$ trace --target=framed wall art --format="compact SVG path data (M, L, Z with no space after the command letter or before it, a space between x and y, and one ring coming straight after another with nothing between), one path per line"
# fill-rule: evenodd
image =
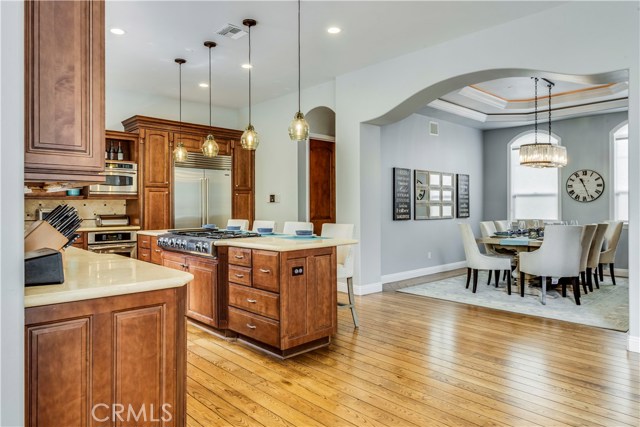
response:
M465 174L456 174L456 188L457 192L456 205L456 218L468 218L470 215L470 206L469 183L469 175Z
M418 220L429 219L440 219L453 218L453 204L455 196L454 178L454 174L441 172L421 170L414 170L414 177L415 198L414 203L414 219Z
M411 170L403 168L393 168L393 220L411 220Z

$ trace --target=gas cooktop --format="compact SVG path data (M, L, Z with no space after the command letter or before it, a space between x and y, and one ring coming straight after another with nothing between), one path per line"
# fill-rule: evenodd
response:
M166 233L158 236L157 245L167 250L179 252L193 252L213 256L217 256L217 249L211 240L233 239L237 238L260 237L259 233L247 231L242 231L219 229L211 229L200 228L196 229L192 229L170 230Z

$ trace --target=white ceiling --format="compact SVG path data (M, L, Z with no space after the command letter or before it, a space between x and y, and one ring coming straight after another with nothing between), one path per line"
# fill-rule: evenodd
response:
M259 24L252 29L253 103L295 92L297 84L296 29L297 6L295 1L107 1L106 6L106 66L107 102L111 90L178 97L178 67L173 58L182 57L188 61L183 67L183 100L208 103L208 90L198 87L198 83L207 81L208 53L202 43L207 39L219 44L213 51L213 101L215 105L232 108L246 107L248 72L240 67L247 59L248 37L232 40L215 34L218 29L229 23L241 26L244 18L254 18ZM562 2L407 1L302 1L302 87L309 87L331 80L336 76L439 43L560 5ZM337 35L328 35L326 28L333 25L341 27L343 31ZM122 36L113 35L108 30L117 26L128 32Z

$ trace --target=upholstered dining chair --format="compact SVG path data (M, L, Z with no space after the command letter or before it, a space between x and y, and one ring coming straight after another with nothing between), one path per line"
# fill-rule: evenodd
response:
M582 248L581 252L580 265L580 275L584 293L587 294L587 284L586 273L588 258L592 241L595 234L597 228L597 224L589 224L584 226L581 243Z
M608 264L609 266L610 274L613 285L616 285L615 281L614 270L615 257L617 248L623 227L622 221L609 221L608 224L604 239L604 248L600 254L598 270L599 269L600 282L603 280L603 265Z
M592 275L595 282L596 288L599 288L598 275L598 268L601 250L608 224L603 223L598 224L591 244L587 261L587 268L586 272L587 278L587 283L590 291L593 291Z
M507 292L511 296L511 261L510 257L485 255L480 252L470 225L466 223L460 223L459 226L462 236L467 265L467 274L466 289L469 285L472 272L473 274L473 285L472 292L475 293L477 289L478 274L478 270L485 270L494 271L497 283L499 277L500 271L508 271L507 278Z
M291 234L291 235L295 234L296 230L309 230L313 231L313 224L310 222L299 222L285 221L283 227L283 234Z
M520 252L519 257L519 264L521 288L524 289L525 274L541 277L541 303L546 305L546 277L570 278L572 285L576 304L580 306L580 292L579 283L580 263L582 251L581 242L583 230L583 226L570 226L548 225L545 229L544 241L538 250L531 252ZM567 295L564 289L562 295Z
M355 300L353 286L353 272L354 268L353 264L352 245L337 246L337 280L346 279L349 303L338 303L338 308L350 308L355 328L359 328L359 323L355 305ZM354 228L354 224L344 224L326 223L322 225L321 234L322 237L343 238L349 239L353 238Z
M235 227L239 226L241 231L247 231L249 227L249 221L245 219L229 219L227 222L227 228L230 226Z
M494 236L497 230L493 221L484 221L480 223L481 237L489 237ZM501 251L494 248L494 245L485 243L484 246L485 250L485 254L489 255L498 256L502 256L509 257L513 265L513 253L506 251ZM487 286L491 283L492 272L490 269L488 276ZM502 280L506 280L506 275L510 273L505 270ZM496 287L498 282L499 277L496 277Z
M510 227L510 222L507 220L495 220L497 221L493 221L495 226L496 230L501 232L508 231L509 231Z
M252 231L257 232L259 227L260 228L271 228L274 232L275 230L275 221L265 220L254 220L252 227Z

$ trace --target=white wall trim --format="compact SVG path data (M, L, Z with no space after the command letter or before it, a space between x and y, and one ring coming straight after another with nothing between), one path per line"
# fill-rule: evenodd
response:
M381 276L381 283L388 283L415 278L422 276L453 270L466 267L466 261L461 261L453 263L438 265L419 269L390 274Z
M383 288L382 287L382 282L373 283L361 285L354 285L354 295L365 295L375 293L382 292ZM347 293L347 286L346 282L338 282L338 291L340 292Z
M633 352L640 353L640 337L630 336L628 336L627 350L631 352Z

